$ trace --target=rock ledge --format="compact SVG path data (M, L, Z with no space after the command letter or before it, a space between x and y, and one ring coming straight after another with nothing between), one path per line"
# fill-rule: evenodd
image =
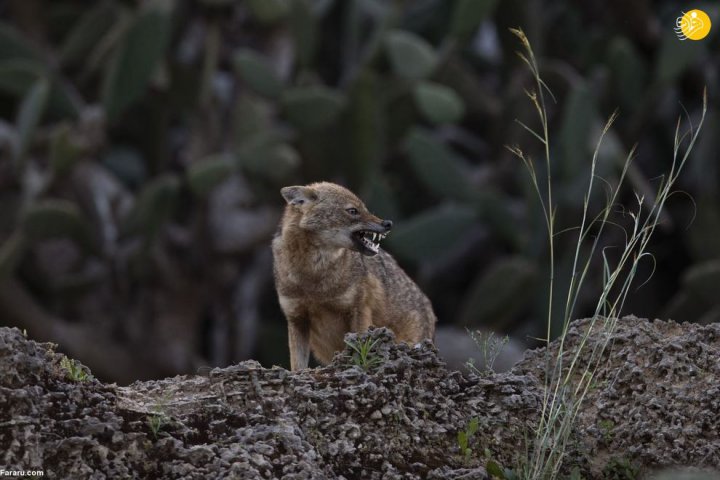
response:
M368 333L376 343L373 354L380 359L366 370L354 365L351 351L338 353L330 366L294 373L279 368L265 369L253 361L211 371L207 376L183 376L120 387L95 381L71 382L51 346L26 339L18 329L1 328L0 333L0 464L12 469L43 469L49 478L158 478L417 479L485 479L485 451L504 466L515 467L524 439L531 436L542 401L545 349L529 351L513 372L480 377L447 370L430 343L417 346L395 345L390 332L379 328ZM681 324L626 317L618 323L611 347L579 419L566 465L580 469L586 478L604 478L616 464L644 472L677 465L720 469L720 325ZM467 457L460 452L457 438L472 418L478 418L479 430L469 441L473 452ZM566 342L572 351L590 320L575 321ZM589 348L605 334L592 334Z

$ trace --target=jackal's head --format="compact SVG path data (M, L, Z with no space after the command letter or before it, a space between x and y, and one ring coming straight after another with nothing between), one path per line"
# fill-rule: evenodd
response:
M379 253L379 242L385 237L392 227L392 221L383 220L371 214L365 205L355 194L343 187L332 183L322 182L303 186L289 186L281 189L281 193L287 204L283 222L284 226L299 228L312 237L319 248L346 248L371 257Z

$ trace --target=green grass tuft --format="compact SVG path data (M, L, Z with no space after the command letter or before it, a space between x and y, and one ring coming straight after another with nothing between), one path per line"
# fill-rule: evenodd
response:
M92 379L92 377L80 363L73 359L68 358L67 356L63 356L60 362L61 368L65 370L67 377L71 380L77 382L84 382L88 380Z
M379 339L366 338L353 341L345 340L346 345L351 348L353 352L352 359L352 363L366 371L372 368L376 367L382 363L382 358L378 356L374 349Z
M549 290L547 312L545 391L537 428L529 447L528 458L519 459L520 477L533 480L559 478L568 443L587 392L596 385L596 374L602 366L602 356L611 339L636 276L641 261L655 261L647 248L655 229L662 220L666 201L675 192L674 186L687 161L703 125L707 107L707 93L703 99L702 117L695 128L691 122L686 132L682 134L680 119L676 125L672 164L669 172L662 177L655 195L635 195L637 204L633 209L622 211L631 224L625 230L625 243L614 250L611 257L608 247L602 247L606 226L619 226L612 216L634 155L634 147L628 154L615 181L607 181L597 174L599 151L604 138L616 119L616 114L611 115L602 130L591 160L588 185L583 199L581 224L574 229L577 233L571 276L563 305L559 307L553 304L556 271L555 238L559 233L556 227L556 205L553 199L552 164L546 96L552 94L542 79L535 55L527 38L521 30L511 29L523 45L523 51L517 53L531 71L535 84L532 90L526 91L539 120L539 128L534 128L522 122L517 122L544 146L544 168L537 168L534 161L517 146L507 148L523 162L540 203L546 225L549 251ZM576 313L576 306L593 260L598 257L602 260L602 289L594 294L598 300L589 327L582 335L578 348L572 353L564 347L568 329ZM551 355L550 348L552 320L556 313L562 314L562 330L558 339L557 355ZM591 209L590 200L598 189L605 189L605 202L594 215L597 205ZM588 346L589 335L602 331L604 340L590 350ZM580 367L580 358L588 361ZM537 171L544 171L544 179Z
M159 432L166 426L170 423L170 417L162 411L156 411L148 415L147 420L147 424L154 438L157 439Z
M457 437L458 448L466 463L470 461L473 451L471 447L471 441L477 432L479 427L479 421L477 417L473 417L468 423L467 427L463 430L458 432Z

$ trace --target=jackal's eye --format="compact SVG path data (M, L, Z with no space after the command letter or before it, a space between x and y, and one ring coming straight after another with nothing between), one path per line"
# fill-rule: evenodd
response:
M349 214L354 216L359 214L359 213L358 209L354 208L349 208L345 210L349 213Z

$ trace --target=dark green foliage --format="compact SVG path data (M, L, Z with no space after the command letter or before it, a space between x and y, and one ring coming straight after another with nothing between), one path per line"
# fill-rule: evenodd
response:
M431 122L436 124L453 123L461 119L464 111L464 106L462 100L456 92L448 87L429 82L422 82L416 86L414 93L417 104L424 117Z
M565 193L569 197L566 201L575 201L584 194L589 165L593 149L591 137L592 130L599 122L592 93L589 87L583 83L579 83L569 93L565 101L562 117L562 123L559 131L558 154L556 165L558 171L554 173L557 179L563 180L566 185L577 187Z
M717 130L717 95L711 82L717 35L703 42L679 42L671 34L675 6L663 1L656 11L635 11L632 32L615 20L629 15L622 6L599 5L614 14L599 19L591 2L540 3L535 10L495 0L431 0L420 2L301 0L103 1L46 0L30 20L19 7L6 9L0 33L0 277L21 281L46 309L142 350L138 325L153 331L165 357L187 352L172 364L227 363L254 354L258 317L266 330L283 330L265 254L283 205L278 190L285 185L324 180L342 182L358 193L377 214L396 223L384 245L431 296L441 322L473 327L488 324L507 333L542 336L542 288L547 278L547 242L535 193L529 188L523 166L505 149L505 145L526 147L542 178L542 150L516 118L536 130L523 90L532 86L506 27L523 26L539 50L542 72L557 99L548 104L553 149L557 218L577 218L589 177L590 156L605 119L619 106L620 118L603 146L596 175L613 185L622 161L637 141L642 147L628 177L633 191L651 192L672 156L672 134L682 101L691 118L696 118L702 85L709 84L708 132ZM682 186L698 203L676 195L664 215L664 242L655 249L655 277L626 307L638 314L704 321L720 318L720 304L709 285L717 284L720 189L716 134L701 137ZM561 275L570 278L574 225L560 225L556 239ZM601 279L599 263L591 272L576 312L581 317ZM44 287L59 284L85 285L71 295ZM183 327L147 326L148 319L170 319ZM618 227L606 247L621 244L626 236ZM620 200L631 205L635 198L628 188ZM101 321L89 312L114 312ZM248 334L234 319L243 317Z
M502 480L518 480L521 478L512 470L507 468L503 468L497 461L491 459L486 462L486 470L490 478Z
M642 97L644 88L648 81L649 74L646 62L640 55L635 46L626 37L615 37L608 47L607 58L608 66L611 70L613 88L617 93L620 108L632 113L637 107L637 99Z
M283 95L281 103L288 120L301 129L315 129L327 126L337 119L344 104L344 99L341 94L325 87L319 86L299 87L288 89Z
M248 0L248 5L251 12L258 21L265 24L276 22L284 17L289 13L291 1L287 0Z
M75 164L79 159L82 153L81 147L73 141L71 127L67 122L63 124L59 124L52 134L49 156L50 164L53 173L60 175L70 172Z
M157 178L147 184L142 190L133 209L128 215L124 228L125 233L142 233L154 236L160 227L171 218L177 206L180 185L180 181L176 176L168 174Z
M436 258L443 253L453 248L454 244L462 239L477 222L477 215L471 208L447 204L426 211L408 219L393 229L392 233L387 240L388 245L404 259L420 263L430 258Z
M299 165L300 160L294 148L286 142L286 137L279 131L267 131L255 135L242 144L236 153L237 163L243 170L261 179L270 181L276 185L280 185L291 180Z
M112 1L98 1L94 8L89 9L78 21L63 42L59 53L60 61L64 64L81 64L86 56L91 53L93 49L102 39L109 29L113 27L118 15L121 13L120 7Z
M461 201L470 201L480 196L468 178L468 167L461 158L444 144L431 136L426 130L414 129L409 134L404 144L413 172L426 187L431 192L439 198L451 198Z
M130 20L130 24L124 32L120 40L115 54L109 66L105 80L103 96L103 105L109 118L113 121L127 108L140 98L147 88L152 76L159 67L164 56L167 45L170 38L171 16L168 6L154 6L140 11Z
M454 35L463 36L471 34L475 31L479 23L493 13L498 0L456 0L450 27L450 32Z
M21 229L24 235L31 241L35 241L52 238L65 237L71 238L85 247L89 247L91 243L90 228L76 205L66 200L52 199L39 201L31 205L26 211L22 218Z
M33 86L21 104L17 119L18 140L15 152L15 161L18 168L21 169L23 160L33 136L34 135L46 107L49 91L49 83L43 79L37 81Z
M477 324L495 328L512 323L517 314L531 305L534 299L533 293L538 285L536 266L521 257L500 259L480 274L476 280L470 287L461 306L459 319L462 324Z
M15 59L26 59L41 60L41 54L34 46L23 37L22 33L16 30L13 26L3 23L0 27L0 59L4 60Z
M424 78L431 74L437 64L437 55L431 46L424 40L413 33L402 31L392 31L387 34L385 42L390 61L396 74L411 80L415 80Z
M23 234L19 232L16 232L6 239L0 247L0 280L13 274L15 269L25 252L26 242Z
M211 193L214 188L229 177L233 170L232 166L226 157L218 156L220 157L210 157L196 163L189 168L187 174L187 179L189 186L193 193L200 197L204 197Z
M246 49L242 49L235 55L234 60L235 66L239 76L247 85L259 93L271 98L275 98L279 96L283 88L282 82L273 70L271 66L267 64L264 58L251 50Z
M640 468L628 459L626 458L612 458L603 470L603 478L610 480L635 480L640 478Z

